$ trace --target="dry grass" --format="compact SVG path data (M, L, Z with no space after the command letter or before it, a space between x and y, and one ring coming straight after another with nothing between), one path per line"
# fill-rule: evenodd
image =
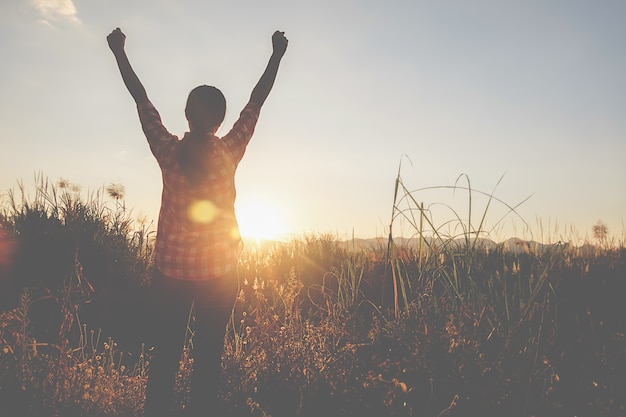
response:
M625 288L626 248L603 237L601 245L538 245L524 241L512 248L480 242L487 212L481 213L476 227L467 223L454 227L461 233L445 235L413 195L396 195L391 227L400 215L411 220L415 237L405 244L390 236L389 245L355 250L328 235L311 236L244 253L240 265L241 290L227 331L223 365L223 398L232 416L336 416L365 415L390 416L510 415L514 416L565 415L623 416L626 394ZM112 211L101 200L85 202L66 184L57 195L42 185L35 201L7 204L0 222L4 240L17 248L12 269L2 268L3 296L0 317L0 405L4 413L12 408L30 416L141 416L150 350L143 343L142 289L150 270L150 233L144 224L137 231L117 196ZM177 388L181 409L185 403L194 350L184 349ZM399 201L410 202L410 207L400 208Z

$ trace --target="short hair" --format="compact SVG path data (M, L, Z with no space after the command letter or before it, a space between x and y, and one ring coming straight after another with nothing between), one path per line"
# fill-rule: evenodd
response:
M187 119L194 128L204 130L208 130L219 126L224 121L226 110L226 100L222 92L217 87L205 85L201 85L191 90L188 97L185 109L185 114Z

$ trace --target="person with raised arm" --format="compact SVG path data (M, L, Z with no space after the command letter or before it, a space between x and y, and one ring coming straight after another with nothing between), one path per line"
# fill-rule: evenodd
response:
M155 266L150 289L155 306L151 319L158 331L154 332L154 350L151 360L144 407L145 417L172 416L175 399L175 382L185 338L190 308L194 307L195 329L193 336L193 368L190 385L189 404L185 411L189 416L214 415L219 411L218 393L226 324L231 314L238 288L237 265L242 246L235 210L235 173L254 131L261 109L274 85L280 63L289 44L283 32L277 31L272 35L272 52L266 67L232 129L221 138L215 134L225 118L226 100L218 88L206 85L195 87L188 96L184 112L190 129L180 139L165 128L158 112L149 99L145 89L131 65L125 50L126 35L117 27L107 37L108 44L115 58L124 83L136 104L141 125L152 153L158 162L162 175L162 194L155 245Z

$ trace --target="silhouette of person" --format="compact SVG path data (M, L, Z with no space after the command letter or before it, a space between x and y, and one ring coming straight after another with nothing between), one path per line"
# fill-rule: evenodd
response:
M235 172L253 132L261 109L273 86L280 63L288 44L284 32L276 31L271 38L273 50L266 68L252 92L249 100L231 130L221 138L215 135L225 116L226 102L220 90L211 86L202 85L193 89L188 96L185 111L190 130L180 139L169 132L162 124L159 113L148 98L146 91L133 69L125 52L125 34L117 27L106 38L115 58L124 83L136 103L142 128L162 173L162 197L155 246L155 267L151 287L156 308L152 322L157 328L154 337L155 348L151 360L144 408L146 417L172 415L175 398L175 382L184 343L190 308L193 302L196 322L193 338L193 369L191 378L189 404L185 411L189 416L212 415L220 408L217 400L226 325L232 311L238 288L236 267L242 247L234 206L235 198Z

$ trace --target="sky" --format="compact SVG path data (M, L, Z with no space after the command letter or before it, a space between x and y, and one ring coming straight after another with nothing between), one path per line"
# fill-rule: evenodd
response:
M272 92L263 107L257 128L237 172L237 211L243 236L331 234L340 238L387 236L392 222L395 235L414 233L416 229L400 215L393 218L395 180L399 177L410 195L400 196L397 215L415 213L415 203L422 203L435 228L455 236L464 228L484 231L498 241L514 236L539 240L575 240L591 236L592 227L601 221L618 240L626 235L626 2L619 0L474 0L400 1L162 0L3 0L0 4L0 193L5 194L22 181L29 191L37 174L55 182L63 179L80 186L85 194L116 183L125 187L125 203L136 217L157 221L161 189L160 172L141 131L134 103L125 88L105 38L117 26L126 34L126 53L168 129L181 137L188 128L183 111L188 91L200 84L216 85L224 92L228 105L226 119L217 135L225 134L237 118L270 57L272 32L283 30L290 42Z

